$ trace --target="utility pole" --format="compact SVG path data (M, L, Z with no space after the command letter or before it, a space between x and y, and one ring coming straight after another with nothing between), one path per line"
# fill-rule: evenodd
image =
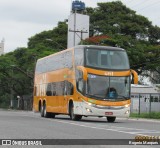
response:
M74 32L74 47L75 45L75 35L76 33L81 33L81 34L80 38L82 42L83 39L83 33L88 33L88 31L79 30L81 31L77 30L73 30L69 29L69 32ZM76 35L80 36L78 34Z
M5 42L4 38L3 38L0 44L0 55L4 54L4 40Z
M10 96L10 107L12 110L13 106L13 68L12 66L11 76L11 80L10 93L11 93Z

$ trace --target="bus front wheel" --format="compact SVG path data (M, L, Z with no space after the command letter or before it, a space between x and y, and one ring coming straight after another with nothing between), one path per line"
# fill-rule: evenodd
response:
M77 121L81 120L82 116L83 115L75 115L74 112L74 108L73 103L70 107L70 116L71 120L73 120Z
M116 118L117 117L106 117L108 122L114 122Z

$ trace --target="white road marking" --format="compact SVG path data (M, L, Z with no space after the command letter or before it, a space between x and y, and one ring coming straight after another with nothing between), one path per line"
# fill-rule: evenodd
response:
M82 127L96 129L110 131L118 132L123 133L134 135L146 136L150 136L151 135L142 134L145 133L160 133L160 131L155 130L141 129L131 128L115 126L101 125L100 124L97 126L92 126L92 123L83 123L82 125L82 122L76 123L75 122L77 121L72 121L70 120L69 122L60 120L59 119L47 118L42 118L38 116L37 117L35 113L30 113L34 116L27 115L25 114L21 115L23 114L19 114L19 112L14 112L15 115L15 113L23 116L32 117L40 119L45 120L55 121L60 123L69 124L77 126L81 126ZM130 130L132 131L129 131Z
M151 135L141 134L142 133L160 133L160 131L156 131L144 129L129 128L126 128L127 129L131 129L137 131L135 130L144 131L146 132L128 132L124 130L120 130L119 128L119 127L114 126L114 130L112 125L112 128L108 128L109 126L106 128L95 126L89 125L91 126L83 124L82 123L81 121L80 124L71 122L70 120L70 122L58 120L59 119L47 119L49 120L58 122L62 123L69 124L77 126L79 126L83 127L96 129L103 130L111 131L123 133L134 135L146 136L150 136ZM120 127L120 128L124 128L125 129L125 127ZM116 128L118 129L115 129Z

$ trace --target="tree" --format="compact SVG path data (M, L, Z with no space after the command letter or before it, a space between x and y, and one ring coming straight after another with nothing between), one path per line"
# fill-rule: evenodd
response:
M42 32L30 38L29 37L28 48L31 49L36 48L38 46L42 46L46 48L55 49L56 51L63 50L67 48L67 26L66 22L59 22L57 27L56 27L52 30Z
M160 28L157 26L153 26L151 22L145 17L140 15L137 15L136 12L128 8L119 1L115 1L117 2L98 3L98 7L96 8L87 8L87 13L90 15L91 29L93 31L92 35L95 35L100 36L105 35L109 36L109 38L101 40L97 44L113 46L117 46L126 49L128 54L131 66L131 68L135 69L138 73L138 74L142 74L143 71L146 70L152 71L158 67L157 62L159 62L160 64L160 48L159 44L160 38ZM87 44L96 44L93 42L89 42L87 41L91 39L86 39L84 43Z
M120 47L126 49L129 57L131 68L135 69L139 74L143 74L144 71L149 71L155 73L154 79L158 82L160 77L159 68L160 70L160 42L160 28L157 26L153 26L151 22L145 17L140 15L137 15L136 12L128 8L119 1L115 2L98 3L98 8L87 8L86 13L90 15L90 38L82 42L85 44L97 44L102 45L115 46ZM51 30L42 32L35 35L29 38L28 44L28 48L19 48L14 51L1 56L0 57L0 103L6 102L7 104L9 101L9 96L12 88L14 91L15 98L17 95L22 96L28 94L32 94L33 90L33 79L36 60L40 58L54 53L58 51L63 50L67 47L67 22L66 21L62 22L59 22L57 26Z
M29 95L33 93L33 86L34 72L36 61L37 59L51 54L55 52L54 51L48 48L46 48L42 46L39 46L34 49L23 48L19 48L14 51L4 55L0 56L0 102L2 102L2 104L0 104L1 107L5 107L8 105L3 102L10 103L10 98L11 90L14 90L12 91L13 95L13 98L17 98L17 96L20 96L22 99L24 95ZM6 101L3 100L6 99Z

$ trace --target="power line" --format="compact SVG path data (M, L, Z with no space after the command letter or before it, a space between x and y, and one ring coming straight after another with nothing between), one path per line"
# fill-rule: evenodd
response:
M81 39L81 42L83 40L83 33L88 33L88 31L83 31L83 30L81 30L79 31L79 30L71 30L71 29L69 29L69 32L72 32L75 34ZM81 36L78 35L78 33L81 33ZM76 40L74 39L74 40ZM75 38L75 37L74 37ZM75 44L75 43L74 44Z
M140 8L137 9L135 7L141 4L142 2L138 1L138 3L134 3L135 5L130 5L131 2L130 1L125 1L125 2L122 0L121 1L124 2L127 6L129 6L129 8L135 10L136 12L139 12L140 11L140 13L144 12L144 10L147 8L149 9L149 7L152 7L160 3L160 2L159 0L158 1L152 1L152 2L148 0L146 0L143 5L144 7ZM145 7L144 4L148 4ZM158 17L153 20L160 18ZM131 1L136 2L134 0ZM151 2L151 4L149 4L149 2ZM154 21L152 20L152 22ZM148 2L148 3L147 2ZM148 5L149 4L149 5ZM158 16L158 15L157 15ZM147 17L148 17L148 16Z
M139 11L143 10L149 7L151 7L156 4L160 3L160 1L156 2L158 3L152 3L152 4L142 8L137 11Z
M145 1L145 3L149 0L142 0L144 1L140 1L140 3L135 3L137 4L132 6L133 8L139 6L140 4L144 4Z

